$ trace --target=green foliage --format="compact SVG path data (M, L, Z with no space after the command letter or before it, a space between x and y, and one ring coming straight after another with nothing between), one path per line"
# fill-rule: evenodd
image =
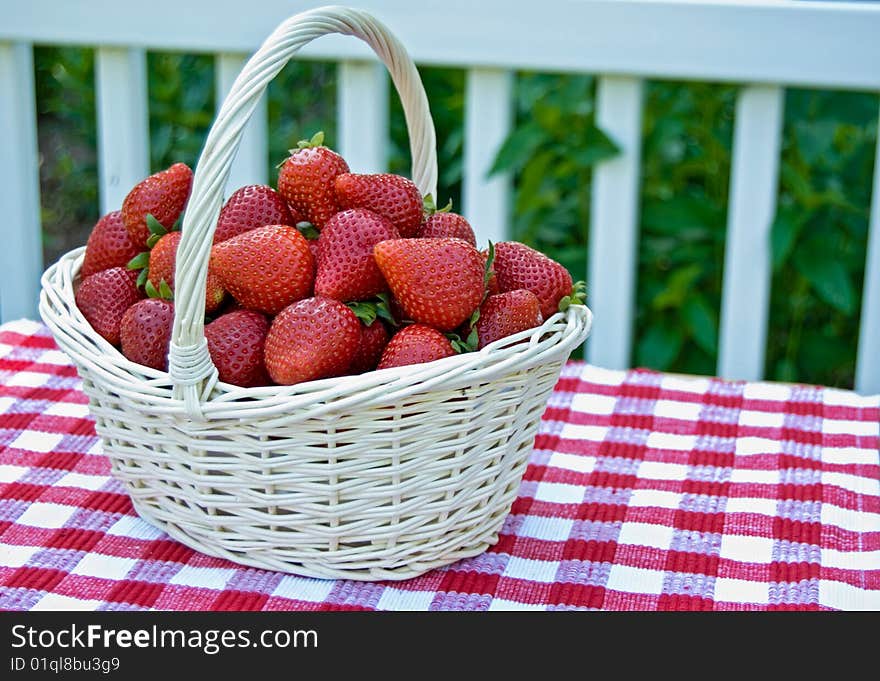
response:
M44 261L50 264L71 247L85 243L90 229L98 217L98 178L97 174L93 51L73 48L36 47L34 51L35 65L35 81L39 142Z
M461 186L463 158L464 74L463 70L420 67L419 72L427 93L437 138L438 172L438 196L433 197L437 206L445 206L449 199L453 201L452 211L461 210ZM409 141L402 109L397 93L390 86L390 137L389 171L409 176L411 160Z
M876 95L791 90L787 96L778 214L772 228L773 275L766 372L769 379L852 386L865 251L873 156L876 143ZM734 110L737 87L652 81L646 86L644 117L634 363L653 368L692 373L715 374ZM613 153L613 146L592 121L594 96L591 79L582 76L520 75L517 84L517 125L499 151L494 170L514 173L513 237L540 248L563 263L576 279L583 276L586 261L592 165Z
M853 378L877 124L877 95L791 90L787 95L778 212L769 237L774 260L766 370L768 378L850 386ZM651 81L645 91L634 363L659 369L715 374L734 106L737 87ZM512 172L514 183L511 236L541 249L568 267L575 280L586 279L591 176L595 164L616 154L615 144L594 124L594 80L590 76L520 73L516 82L516 125L496 157L493 172ZM48 263L65 250L83 244L98 215L93 50L66 47L35 49L45 255ZM155 171L177 161L195 165L216 108L213 60L207 56L151 53L148 57L151 168ZM336 73L333 64L295 60L268 86L269 178L274 185L278 164L300 140L322 129L331 148L338 144L335 115ZM437 206L453 199L453 211L461 208L465 74L459 69L420 68L437 130L439 171ZM390 88L390 171L409 174L410 154L404 118L396 93Z

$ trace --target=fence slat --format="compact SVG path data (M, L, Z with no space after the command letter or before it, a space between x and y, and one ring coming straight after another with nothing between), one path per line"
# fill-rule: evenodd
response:
M226 197L240 187L253 184L266 184L268 179L268 118L265 94L263 95L245 129L241 139L237 153L232 165L226 188ZM236 78L250 55L222 53L215 56L216 90L216 106L218 110Z
M146 53L142 50L100 46L96 51L96 101L100 208L102 214L120 209L125 196L134 185L149 174L149 133L148 129Z
M0 322L26 317L37 318L37 304L39 292L39 279L42 269L41 230L39 188L39 176L32 45L27 43L0 43L0 122L0 204L3 208L3 246L0 250Z
M606 76L598 80L596 119L597 125L613 139L620 149L619 155L597 165L593 177L588 273L587 303L594 312L597 323L586 345L588 361L604 367L622 369L630 366L630 362L635 286L636 282L643 81L635 78Z
M861 313L859 342L856 371L855 389L859 392L866 394L880 393L880 135L878 135L877 150L875 156L871 211L866 266Z
M736 110L724 268L719 344L718 374L730 379L759 380L763 375L766 345L771 277L770 229L775 216L784 103L784 90L775 86L755 85L743 88L738 95Z
M468 70L466 78L464 135L464 163L462 185L462 206L452 208L457 212L459 208L472 225L480 248L485 247L487 240L502 241L508 237L510 179L508 175L502 174L489 178L488 173L499 149L509 133L513 120L513 73L505 70L479 68ZM440 189L440 196L436 197L438 205L444 205L448 198Z
M389 96L389 79L386 68L381 63L347 61L339 63L337 85L337 109L338 141L328 140L330 146L339 150L353 172L370 173L384 172L387 168L389 116L388 108Z

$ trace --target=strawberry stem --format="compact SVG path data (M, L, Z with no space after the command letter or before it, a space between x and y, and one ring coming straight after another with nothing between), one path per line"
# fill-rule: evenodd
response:
M310 139L297 141L297 149L293 149L289 150L291 154L295 153L299 149L315 148L323 145L325 136L323 131L317 131Z
M560 312L565 312L572 304L581 305L585 304L586 298L586 285L584 281L579 281L574 284L570 294L562 298L559 302L558 308Z
M378 318L383 320L394 326L398 325L390 310L390 301L387 293L376 295L376 299L365 301L353 301L346 304L355 314L358 319L366 326L371 326L374 321Z

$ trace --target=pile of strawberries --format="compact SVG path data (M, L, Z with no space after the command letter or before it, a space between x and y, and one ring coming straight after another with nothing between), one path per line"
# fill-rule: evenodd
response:
M320 132L293 151L280 167L276 191L265 185L244 186L233 193L222 208L214 232L205 297L205 338L221 381L244 387L300 382L436 360L461 352L475 351L500 338L538 326L553 313L583 299L583 289L558 262L518 242L503 242L479 251L468 220L446 208L437 210L431 196L423 198L411 180L394 174L352 174L344 158L325 146ZM179 162L137 184L126 197L121 208L99 219L88 240L74 299L93 329L132 362L167 371L174 306L176 252L182 235L178 229L192 186L192 170Z

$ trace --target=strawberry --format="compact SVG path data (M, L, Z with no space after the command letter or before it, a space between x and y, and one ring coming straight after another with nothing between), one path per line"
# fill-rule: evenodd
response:
M124 356L133 362L165 372L168 366L168 353L172 330L174 314L174 305L169 301L157 298L148 298L131 305L126 311L121 321L120 330L121 351Z
M400 239L381 242L374 247L374 257L391 290L410 319L443 331L452 331L468 318L482 301L484 288L484 263L479 251L465 241L447 238L430 238L426 239Z
M176 163L167 169L156 173L143 180L134 187L124 199L122 207L122 219L132 241L142 248L151 234L146 221L148 214L153 216L165 229L170 231L182 213L189 197L193 176L191 169L183 163Z
M497 277L494 266L494 261L488 265L488 274L485 280L486 284L486 295L492 295L500 293L500 290ZM489 257L488 249L481 252L484 265L484 272L487 265Z
M528 289L538 298L543 318L547 319L558 311L560 302L563 298L572 294L573 284L571 276L562 265L543 254L519 242L502 242L495 245L494 269L498 279L498 283L501 293L521 289Z
M389 336L387 330L382 322L376 320L368 325L361 323L360 337L354 357L346 373L359 374L376 369L378 363L389 340Z
M314 261L306 240L297 229L284 225L270 225L251 230L213 246L211 254L212 266L222 285L245 308L272 315L278 313L288 305L309 295L313 287L314 273Z
M204 333L212 360L218 370L219 379L224 382L243 387L252 387L266 385L271 383L263 362L264 346L269 324L265 316L256 312L245 310L238 310L222 315L205 326Z
M373 257L373 246L382 241L401 237L389 220L369 210L361 209L342 210L329 219L321 231L318 241L318 254L315 294L343 301L362 300L388 290L388 286Z
M338 301L321 297L315 297L298 301L285 308L273 319L265 343L265 364L271 378L277 383L287 385L343 374L350 366L355 356L361 336L360 323L352 310Z
M418 324L413 324L402 329L393 337L385 348L377 368L381 369L427 362L455 355L450 341L443 333L429 326Z
M285 200L268 185L249 185L239 189L232 194L221 209L214 234L213 243L218 243L255 228L277 224L295 226L297 221L291 213Z
M169 291L173 291L175 286L176 253L182 236L181 232L175 231L166 234L159 239L150 251L148 270L148 280L151 290L147 291L151 294L163 290L161 285L163 281L167 284ZM216 273L213 266L209 263L206 286L205 312L210 313L216 310L224 300L225 292Z
M482 348L494 341L540 325L542 321L539 301L533 293L524 288L499 294L488 296L480 308L480 314L475 326L478 340L477 349Z
M397 229L402 237L414 237L421 223L423 203L420 192L413 182L402 176L390 174L361 174L347 173L338 175L335 180L335 194L341 209L364 208L377 213L388 219Z
M278 192L304 219L320 230L331 216L340 210L334 190L334 180L340 173L349 173L349 167L343 158L337 153L322 145L324 135L319 132L311 140L299 142L299 148L291 151L291 155L283 164L279 172L278 183Z
M450 212L435 212L427 217L420 226L415 236L421 238L430 238L441 237L458 238L466 241L476 247L476 237L470 224L463 216Z
M80 273L81 277L87 277L99 271L125 265L143 249L132 241L123 223L121 211L113 211L103 216L94 226L88 239L84 258Z
M120 340L120 323L127 309L143 297L136 284L138 274L123 267L115 267L100 271L84 279L76 290L75 301L80 311L96 332L111 344L118 345Z

